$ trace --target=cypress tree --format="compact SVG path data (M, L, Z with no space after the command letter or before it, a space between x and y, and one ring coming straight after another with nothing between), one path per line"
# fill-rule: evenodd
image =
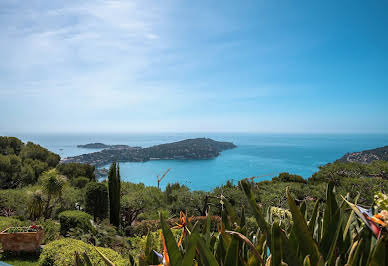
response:
M114 161L110 167L108 175L108 185L109 195L110 217L110 223L115 226L119 226L120 222L120 181L119 170L116 166L116 162Z
M121 204L120 200L121 196L121 182L120 171L120 167L118 163L117 165L116 182L115 199L115 208L116 208L115 212L115 216L117 220L117 223L119 226L120 222L120 218Z

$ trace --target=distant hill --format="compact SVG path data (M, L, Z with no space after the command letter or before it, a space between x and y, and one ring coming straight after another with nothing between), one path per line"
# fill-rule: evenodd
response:
M111 163L113 160L125 162L142 162L152 160L170 160L174 159L183 160L190 159L194 160L203 159L210 159L219 156L220 152L227 149L231 149L236 147L232 142L221 142L206 138L197 138L195 139L188 139L171 143L158 145L146 148L136 147L132 147L124 145L110 145L102 151L85 154L64 159L62 162L70 162L87 163L99 166L105 165ZM98 143L93 143L87 147L103 147Z
M336 161L345 162L352 162L369 163L376 160L381 160L388 161L388 146L377 148L358 152L348 153Z
M96 149L105 149L109 148L110 149L115 148L119 149L120 148L129 148L129 146L127 145L109 145L102 143L88 143L90 144L78 145L76 146L79 148Z

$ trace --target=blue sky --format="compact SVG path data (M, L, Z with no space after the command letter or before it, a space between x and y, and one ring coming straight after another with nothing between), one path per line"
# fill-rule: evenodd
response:
M0 132L199 132L354 133L388 133L388 1L213 1L35 1L1 0L0 5Z

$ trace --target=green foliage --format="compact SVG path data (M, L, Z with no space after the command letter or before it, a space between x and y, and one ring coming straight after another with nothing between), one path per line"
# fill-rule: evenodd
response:
M40 174L56 166L60 159L59 155L55 154L40 146L29 142L26 145L16 138L10 137L0 137L0 188L13 188L37 183L36 182Z
M41 190L37 190L33 192L29 192L29 198L27 206L28 206L28 210L30 219L35 220L41 217L43 214L45 202L44 196Z
M133 237L137 236L141 237L147 235L148 232L155 232L161 229L160 220L143 220L142 222L136 223L131 226L127 226L125 229L125 235ZM192 224L197 224L197 228L205 228L207 220L205 216L197 216L189 218ZM221 221L220 217L216 216L211 216L210 227L211 231L217 231L217 226ZM179 221L179 218L167 219L166 223L171 227L175 226ZM251 220L249 221L251 222L250 226L257 229L257 224Z
M63 189L65 185L66 181L65 177L59 175L55 169L52 169L52 170L45 172L41 177L39 181L43 188L43 190L47 197L44 213L45 218L49 218L51 214L51 210L55 207L53 205L49 205L51 204L51 200L58 198L62 195Z
M293 182L302 183L306 183L306 180L301 176L293 174L289 174L288 172L284 172L279 174L278 179L282 182Z
M0 216L0 232L8 228L9 227L20 227L29 225L28 222L22 221L13 217L4 217Z
M146 187L143 183L138 184L123 182L121 185L121 218L123 227L131 226L135 220L139 220L139 216L143 219L157 219L157 212L166 206L165 197L163 192L155 187Z
M320 167L318 172L314 173L309 180L311 182L322 182L322 181L326 182L330 180L337 182L344 178L351 178L374 177L379 177L386 178L388 171L388 162L381 160L377 160L367 164L356 162L341 162L337 161L333 163L330 163Z
M84 191L80 189L75 188L67 184L65 184L62 190L61 196L56 200L55 205L54 207L53 205L53 213L52 218L56 218L60 212L62 212L66 210L74 210L76 206L76 205L80 205L83 203L84 199Z
M28 191L27 187L22 189L8 189L4 190L0 189L0 215L5 216L15 215L18 216L27 216L28 214L27 209L28 195Z
M58 222L51 219L43 219L43 218L36 222L36 223L42 226L44 231L43 238L41 243L44 245L49 243L60 238L60 225Z
M92 264L93 265L105 265L104 261L96 250L94 246L87 244L82 241L68 238L61 239L51 242L45 246L39 260L39 265L45 266L48 265L75 265L75 253L82 254L86 253ZM106 248L97 247L97 250L100 252L116 265L129 265L129 261L124 259L116 252L110 249Z
M57 166L57 168L58 172L63 175L64 175L69 179L71 180L78 177L85 177L89 179L91 181L95 181L95 175L94 170L95 172L95 166L89 164L77 163L62 163Z
M97 221L97 219L102 220L106 218L107 217L108 209L108 190L105 184L95 182L91 182L86 185L85 190L85 211L92 215L93 215L95 221Z
M292 195L291 190L287 188L285 194L290 213L286 210L277 208L275 213L282 212L274 219L275 208L265 217L258 205L255 196L256 192L252 184L244 180L240 183L259 226L258 234L253 239L251 233L247 232L245 215L243 210L239 214L225 198L221 198L226 210L222 212L222 222L219 227L219 233L212 235L209 230L199 231L196 225L186 224L190 231L183 239L182 245L178 248L176 240L172 234L168 225L162 217L160 221L171 265L182 265L184 261L188 265L196 264L217 265L254 265L263 264L267 260L266 265L343 265L347 263L351 265L373 265L385 265L387 261L386 251L388 243L386 231L378 241L371 240L372 235L368 228L357 220L351 215L345 215L345 206L343 202L338 204L334 190L334 183L330 182L327 188L324 208L319 211L320 205L318 200L314 205L314 209L309 222L306 207L305 201L296 201ZM354 231L347 229L349 223L353 223ZM192 250L198 250L193 256ZM278 224L288 224L282 227Z
M37 144L31 143L33 142L28 142L22 150L21 149L20 155L23 160L29 159L42 161L47 163L49 167L56 167L60 160L60 156L54 153L53 153Z
M113 162L109 169L108 180L109 198L110 222L115 226L119 226L120 224L120 202L121 188L121 184L119 166L116 167L116 162Z
M71 180L71 185L77 188L83 189L81 188L83 188L90 182L91 182L89 178L81 176L79 177L77 177Z
M378 192L374 197L377 208L381 210L388 210L388 197L387 195L380 192Z
M5 155L11 155L13 154L18 156L24 145L24 144L22 141L15 137L10 137L0 136L0 154Z
M20 176L22 167L22 163L20 158L13 154L11 155L0 155L0 188L12 188L17 186L21 183Z
M93 217L86 213L81 211L74 210L72 211L65 211L60 213L59 215L60 227L60 231L61 235L66 236L70 230L75 228L80 229L83 233L87 233L91 231L93 231L93 227L90 221L94 218Z

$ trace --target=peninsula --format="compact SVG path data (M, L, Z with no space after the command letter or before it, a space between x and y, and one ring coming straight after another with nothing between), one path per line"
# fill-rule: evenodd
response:
M351 162L370 163L376 160L381 160L388 161L388 146L384 146L379 148L361 151L359 152L347 153L342 157L336 161L345 162Z
M96 149L117 149L124 148L128 148L131 146L125 145L109 145L102 143L88 143L90 144L78 145L76 146L79 148Z
M126 146L127 145L106 145L109 147L100 151L66 158L61 161L64 163L74 162L83 163L88 163L97 166L97 167L109 164L115 160L122 162L143 162L153 160L186 160L190 159L195 160L216 158L224 150L231 149L237 146L230 142L221 142L206 138L197 138L195 139L188 139L181 141L158 145L146 148Z

